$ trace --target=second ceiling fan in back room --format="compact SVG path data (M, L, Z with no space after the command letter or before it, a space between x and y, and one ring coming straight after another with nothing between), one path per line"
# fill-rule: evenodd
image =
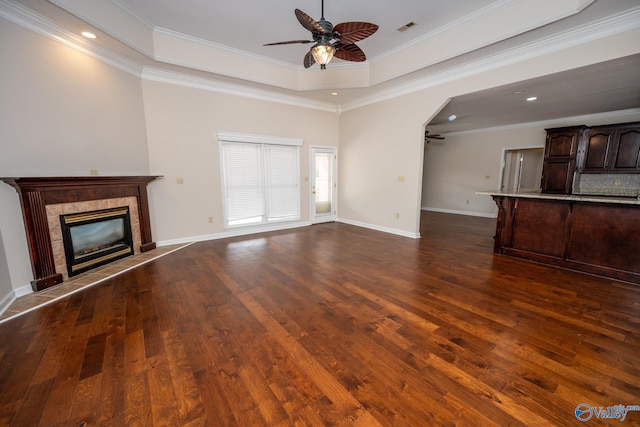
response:
M335 26L324 18L324 1L322 0L322 16L320 21L316 21L301 10L295 8L295 15L302 26L311 32L313 40L295 40L265 44L264 46L316 43L305 56L303 62L305 68L310 68L315 62L319 63L322 69L326 69L326 65L334 56L347 61L362 62L366 60L366 55L355 43L369 37L379 29L378 25L366 22L344 22Z

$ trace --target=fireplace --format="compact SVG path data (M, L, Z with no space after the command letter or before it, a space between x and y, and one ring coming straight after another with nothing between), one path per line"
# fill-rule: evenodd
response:
M86 212L60 215L60 219L67 270L70 277L125 257L133 255L134 251L129 206Z
M154 249L156 245L152 238L146 185L160 176L89 176L87 177L28 177L18 178L6 177L0 179L15 188L19 194L34 279L31 284L34 291L39 291L63 282L67 268L65 264L64 248L58 249L58 234L60 227L59 214L100 209L128 205L131 211L131 218L135 245L135 249L144 252ZM73 209L69 211L58 212L64 207L82 203L97 204L95 206ZM50 209L57 212L53 221L49 221L48 211ZM118 204L110 205L110 201L118 200ZM104 202L108 206L101 206ZM62 259L58 259L58 252ZM62 246L62 237L59 244Z

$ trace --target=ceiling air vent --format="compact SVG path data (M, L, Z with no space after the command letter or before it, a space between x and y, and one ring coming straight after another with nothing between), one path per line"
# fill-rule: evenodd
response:
M403 32L407 30L416 25L416 23L414 22L410 22L396 29L396 31L401 32Z

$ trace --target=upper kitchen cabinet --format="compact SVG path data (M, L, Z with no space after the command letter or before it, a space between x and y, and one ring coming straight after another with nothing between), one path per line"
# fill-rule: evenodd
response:
M617 144L615 147L612 165L612 170L619 172L627 171L630 172L640 172L640 124L636 123L637 124L627 127L622 127L618 129Z
M541 181L541 189L543 193L550 193L571 194L578 150L580 142L586 128L585 126L546 129L547 133L545 151Z
M591 128L586 131L584 139L584 152L582 166L579 170L583 173L640 173L640 123L628 123L619 125L611 125Z
M571 157L575 158L578 148L579 141L583 131L587 127L581 126L576 127L571 127L547 129L547 135L545 149L545 158Z

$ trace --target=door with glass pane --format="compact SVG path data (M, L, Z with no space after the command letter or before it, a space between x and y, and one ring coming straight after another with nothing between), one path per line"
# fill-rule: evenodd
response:
M310 181L311 191L311 223L317 223L334 221L336 214L336 193L337 185L336 181L337 161L337 149L329 147L311 147L311 177Z

